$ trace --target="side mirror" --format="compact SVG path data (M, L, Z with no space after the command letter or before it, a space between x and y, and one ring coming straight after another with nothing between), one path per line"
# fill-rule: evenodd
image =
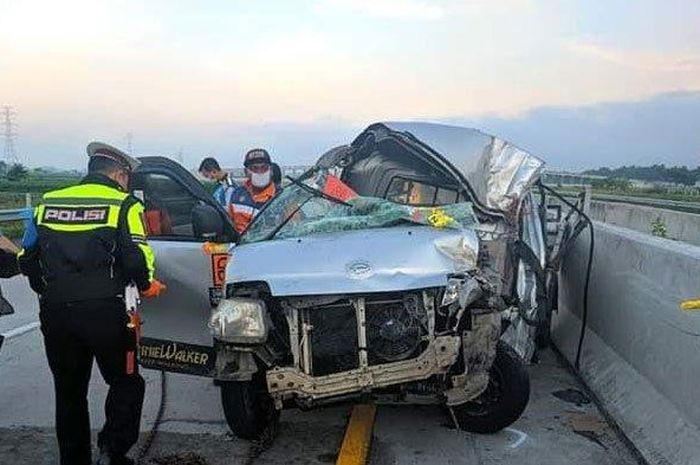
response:
M224 222L218 210L210 205L202 204L194 206L192 213L192 218L193 232L195 237L211 241L216 240L224 235Z

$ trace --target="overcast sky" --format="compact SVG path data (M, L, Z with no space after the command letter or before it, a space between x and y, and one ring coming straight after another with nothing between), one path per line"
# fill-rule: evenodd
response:
M253 0L190 1L0 0L0 103L12 104L18 110L19 149L30 165L82 166L86 142L99 138L125 147L128 133L133 133L133 148L140 154L175 154L182 149L187 165L194 165L203 155L216 154L228 165L239 165L244 150L257 145L267 145L282 164L309 162L331 145L346 142L370 122L387 119L449 121L484 127L529 148L561 168L663 161L700 166L700 2L695 0L576 0ZM657 138L650 135L657 123L662 125Z

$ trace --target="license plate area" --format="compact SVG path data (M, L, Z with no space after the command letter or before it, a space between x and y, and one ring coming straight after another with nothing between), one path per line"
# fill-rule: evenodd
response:
M143 368L167 371L207 377L214 377L215 371L216 353L213 347L190 344L176 341L151 338L142 338L139 345L139 363Z

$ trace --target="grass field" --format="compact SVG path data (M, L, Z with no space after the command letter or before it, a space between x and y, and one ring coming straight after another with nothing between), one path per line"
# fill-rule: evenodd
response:
M19 180L9 180L6 178L0 178L0 209L10 209L25 208L27 201L27 194L29 194L31 205L35 205L41 198L43 194L48 191L73 184L79 181L80 178L75 176L38 176L29 174L26 178ZM18 240L22 236L24 229L24 225L22 221L9 221L0 223L0 230L6 236L14 240Z
M600 194L636 197L650 199L666 200L690 202L695 202L700 203L700 192L696 193L692 192L677 192L669 191L665 192L653 191L648 191L636 189L615 190L611 189L602 189L593 187L592 192L594 194ZM580 192L580 189L572 188L564 184L555 188L562 193L576 193Z
M0 230L2 234L17 243L20 241L24 233L25 226L23 221L9 221L7 222L0 223Z

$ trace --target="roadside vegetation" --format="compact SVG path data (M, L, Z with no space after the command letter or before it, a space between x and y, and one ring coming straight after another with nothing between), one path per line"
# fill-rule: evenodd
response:
M671 167L666 167L663 163L649 166L638 166L634 165L621 167L612 169L606 167L583 171L582 174L602 176L607 178L618 179L637 180L651 182L657 182L670 183L687 186L693 186L700 181L700 166L694 169L690 169L686 166L679 167L675 166Z
M635 186L629 179L615 178L595 180L590 181L594 193L617 195L623 195L648 198L681 201L694 202L700 202L700 187L690 186L669 186L665 185L643 186Z
M631 196L644 198L691 202L700 202L700 167L693 169L686 167L669 167L662 164L643 167L632 165L613 169L609 168L602 168L584 171L583 175L599 176L601 178L585 178L585 183L591 185L594 193L603 194ZM565 192L570 190L566 183L560 183L557 179L556 184L559 189Z
M8 165L0 160L0 209L14 209L27 207L27 202L34 206L45 192L75 183L80 179L80 174L76 172L55 171L42 168L30 169L20 164ZM22 236L24 229L23 221L9 221L0 224L0 231L9 238L16 240Z
M76 172L56 171L41 168L29 169L20 164L8 165L0 160L0 209L16 208L25 207L26 194L30 194L34 204L47 191L69 185L76 182L80 179L80 174Z

